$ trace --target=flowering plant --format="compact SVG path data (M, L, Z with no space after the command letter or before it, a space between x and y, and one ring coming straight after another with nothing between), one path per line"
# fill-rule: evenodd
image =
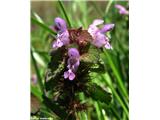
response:
M72 118L75 114L74 113L80 110L81 110L82 105L84 109L88 107L84 104L80 104L80 101L76 99L76 93L79 92L84 92L85 95L94 99L109 104L111 100L111 94L104 90L99 86L95 84L91 83L90 73L96 71L103 72L104 68L102 60L101 60L99 55L102 50L102 46L103 47L107 49L112 49L112 48L109 42L109 38L105 35L105 32L107 32L113 29L114 25L115 24L107 24L103 26L100 28L97 27L98 25L103 23L103 20L98 19L94 20L92 24L89 26L88 30L83 30L81 27L77 29L67 29L66 22L61 18L58 17L54 19L55 23L56 24L50 27L57 32L58 32L56 37L54 41L53 42L51 54L51 60L49 64L49 68L46 77L46 89L47 91L52 90L57 94L54 96L55 103L56 101L59 105L61 100L66 101L68 101L63 103L63 108L69 110L67 111L72 111ZM99 92L104 98L100 97L98 98L94 92ZM55 73L55 68L58 67L58 72ZM79 103L76 107L76 109L74 105L75 103Z
M31 80L31 116L43 118L50 117L54 120L64 119L65 120L85 120L86 118L89 120L96 119L100 120L107 119L128 119L128 53L128 38L127 34L128 22L123 22L128 20L128 10L120 4L114 4L107 1L107 7L105 12L97 9L95 3L95 9L90 9L100 13L98 13L93 16L88 14L89 10L79 4L78 1L69 3L77 6L81 6L80 8L83 12L84 16L78 15L79 12L75 12L73 17L68 10L67 13L62 1L56 1L59 5L61 9L56 16L61 16L54 18L54 22L46 24L39 15L33 12L31 17L32 23L32 40L31 55L33 68ZM39 50L39 46L41 46L41 50ZM73 19L71 21L71 15Z

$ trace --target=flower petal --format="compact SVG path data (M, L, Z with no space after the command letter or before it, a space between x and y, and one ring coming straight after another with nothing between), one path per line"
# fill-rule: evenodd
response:
M57 41L54 41L52 46L53 48L57 48Z
M68 51L68 56L71 58L79 58L80 56L79 51L75 48L70 48Z
M76 72L80 64L80 61L78 59L77 61L74 65L73 64L71 68L73 72Z
M69 76L69 72L67 71L65 72L64 73L64 77L66 80Z
M68 45L70 41L69 36L69 34L67 30L66 30L59 35L59 39L62 41L63 45Z
M106 44L106 40L107 40L105 35L99 32L95 35L97 36L95 38L92 42L92 44L99 48L105 45Z
M119 9L119 13L122 14L128 14L128 12L125 7L119 4L117 4L116 3L115 8Z
M94 38L95 34L99 31L98 27L97 27L94 25L90 25L88 29L88 31L93 38Z
M109 42L108 41L105 45L105 48L108 49L113 49Z
M100 31L101 33L105 33L113 29L115 25L113 24L107 24L105 25L104 25L102 29Z
M62 47L63 46L63 42L62 41L58 39L56 43L57 47Z
M104 20L100 19L95 19L92 24L92 25L96 26L104 23Z
M71 71L69 71L69 80L73 80L75 78L75 74Z
M61 19L63 18L58 17L57 18L56 17L54 21L55 23L57 28L61 31L65 31L67 28L67 26L65 20Z

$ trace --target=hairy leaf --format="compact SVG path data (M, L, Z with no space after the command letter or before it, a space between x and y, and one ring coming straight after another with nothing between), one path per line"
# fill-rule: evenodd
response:
M103 102L109 105L112 99L112 94L108 92L96 84L94 83L95 84L90 84L88 87L88 89L86 93L85 91L85 95L89 97L90 97L95 100L100 100L98 101Z

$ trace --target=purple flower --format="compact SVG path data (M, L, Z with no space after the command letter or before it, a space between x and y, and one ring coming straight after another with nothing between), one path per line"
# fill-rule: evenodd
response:
M75 74L73 73L71 69L67 70L69 71L64 72L64 77L65 79L69 78L69 80L73 80L75 78Z
M115 7L116 8L119 10L119 14L125 15L129 14L128 10L125 10L127 9L123 6L118 4L116 4Z
M115 25L113 24L108 24L104 25L104 26L100 31L101 33L105 33L112 30L113 29Z
M78 68L80 63L79 58L69 58L67 62L68 65L67 68L70 69L74 72L76 72Z
M36 74L32 74L31 79L31 81L34 85L37 84L37 78Z
M61 33L58 33L57 36L56 41L53 42L53 48L57 48L61 47L65 45L68 45L70 41L69 38L69 34L67 30Z
M80 56L79 51L75 48L70 48L68 51L68 56L71 58L79 58Z
M66 22L62 19L58 17L56 18L55 19L55 27L52 28L55 29L58 33L56 39L57 40L53 42L53 48L57 48L61 47L65 45L68 45L70 41L69 38L69 33L67 29Z
M57 17L57 19L56 17L54 21L56 26L56 27L58 30L59 31L63 32L67 30L67 26L65 20L64 20L61 18Z
M102 24L103 24L104 21L100 19L95 19L97 20L94 20L92 24L89 26L88 31L91 35L93 38L94 36L99 30L100 29L96 26Z
M112 49L112 47L109 42L109 38L105 35L105 33L113 29L114 28L114 24L107 24L105 25L100 29L96 26L99 25L103 23L104 21L100 19L95 19L97 20L94 20L92 24L89 26L88 31L91 35L93 39L92 44L99 48L104 46L104 47L108 49Z
M69 78L69 80L73 80L75 77L75 73L77 70L80 64L80 56L79 51L75 48L70 48L68 51L68 55L69 57L67 62L68 66L67 64L68 71L64 72L64 77L65 79Z

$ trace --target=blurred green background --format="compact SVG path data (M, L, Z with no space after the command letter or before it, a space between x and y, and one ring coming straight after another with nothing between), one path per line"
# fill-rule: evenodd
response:
M95 18L104 19L105 23L114 23L115 27L112 31L107 34L110 38L113 50L107 50L101 56L105 64L106 72L105 74L99 74L93 73L92 81L103 87L104 89L107 88L113 95L113 99L110 105L106 105L97 101L90 99L86 99L82 94L84 101L93 104L87 111L76 113L80 120L129 120L129 105L128 107L129 99L129 35L129 15L120 15L115 7L114 8L115 4L120 4L124 6L129 9L128 5L128 1L112 1L114 0L106 1L81 1L75 0L73 1L62 1L66 12L69 19L73 28L77 28L81 26L85 29L92 23ZM32 118L39 116L44 117L49 117L55 120L60 119L53 112L45 107L42 103L42 91L40 86L43 86L47 65L50 59L49 52L51 48L51 44L52 40L50 36L51 34L45 28L45 26L49 26L53 24L54 18L58 17L65 18L64 14L60 6L58 1L31 1L31 18L43 24L42 25L32 20L31 23L31 47L34 61L31 56L31 112ZM40 113L37 116L38 111Z

